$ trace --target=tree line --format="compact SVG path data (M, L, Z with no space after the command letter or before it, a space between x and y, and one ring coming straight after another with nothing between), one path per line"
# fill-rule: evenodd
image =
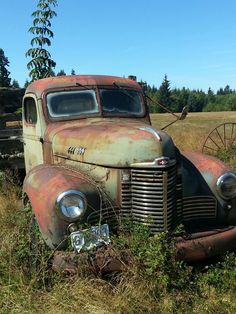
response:
M215 111L236 111L236 91L232 89L227 85L223 88L219 88L215 93L210 87L206 93L202 90L196 89L191 90L185 87L181 88L177 88L171 89L170 85L170 81L168 79L166 74L159 88L155 86L146 85L146 92L149 97L155 101L149 103L150 113L166 112L162 107L156 104L159 103L164 106L169 110L176 112L181 112L183 107L187 106L190 112Z

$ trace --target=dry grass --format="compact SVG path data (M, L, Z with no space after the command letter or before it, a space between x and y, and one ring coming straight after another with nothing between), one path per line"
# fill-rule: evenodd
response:
M179 121L169 127L165 130L173 139L176 145L180 150L185 151L192 150L197 151L201 151L202 145L207 134L214 128L218 125L222 123L229 122L236 122L236 112L202 112L198 113L189 113L187 117L184 121ZM169 114L152 114L151 117L152 124L158 129L162 128L164 126L170 122L175 118Z

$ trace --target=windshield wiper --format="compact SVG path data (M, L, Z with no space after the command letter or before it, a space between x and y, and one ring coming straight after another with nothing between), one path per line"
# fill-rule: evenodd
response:
M140 103L136 101L138 100L133 96L123 87L118 84L114 81L112 84L116 87L125 95L126 95L134 101L134 103L140 105Z
M123 89L125 88L121 86L114 81L112 84L116 87L121 90L122 93L126 95L132 99L136 102L136 99L125 89Z
M89 85L84 85L80 83L76 82L76 85L85 89L86 90L93 90L94 92L95 88L87 86Z

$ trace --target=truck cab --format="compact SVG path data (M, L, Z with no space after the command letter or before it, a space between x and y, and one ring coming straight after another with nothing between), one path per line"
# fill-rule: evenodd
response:
M112 230L120 226L125 219L130 219L135 223L148 225L153 233L164 231L171 232L179 223L183 224L189 239L181 237L177 242L180 259L197 260L219 253L222 247L227 250L233 247L236 239L236 206L235 202L236 192L236 175L224 164L215 158L197 153L181 154L167 133L152 127L145 96L140 85L135 80L111 76L72 76L52 77L33 82L28 86L23 101L23 132L26 175L24 186L25 198L31 205L43 237L49 247L65 249L72 238L72 245L78 252L86 244L81 230L86 226L103 226L99 229L93 229L98 238L104 237L104 242L109 242L108 227ZM230 240L223 240L229 234Z

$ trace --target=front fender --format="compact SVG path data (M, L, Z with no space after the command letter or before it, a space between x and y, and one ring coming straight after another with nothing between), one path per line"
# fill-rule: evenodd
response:
M216 183L218 178L225 173L232 171L227 165L218 159L212 156L204 155L200 153L190 152L182 155L182 170L183 174L182 178L183 192L183 197L191 197L197 195L211 195L216 199L217 203L217 212L216 223L224 225L232 224L236 225L236 198L227 201L222 199L219 195L216 188Z
M216 183L218 178L223 174L232 170L224 163L215 157L194 152L183 153L182 157L183 165L183 178L184 190L186 194L191 194L195 195L201 193L205 194L209 194L213 193L213 194L219 201L221 200L216 190Z
M91 210L98 210L97 206L100 204L100 197L95 185L95 184L84 175L78 172L61 166L47 165L39 165L32 169L27 175L24 181L23 190L24 194L26 195L30 202L43 237L48 246L54 249L59 247L60 248L64 247L68 244L66 240L68 236L67 229L69 223L60 218L55 209L56 201L59 194L67 190L72 189L78 190L84 193L87 199L88 205L88 212Z

